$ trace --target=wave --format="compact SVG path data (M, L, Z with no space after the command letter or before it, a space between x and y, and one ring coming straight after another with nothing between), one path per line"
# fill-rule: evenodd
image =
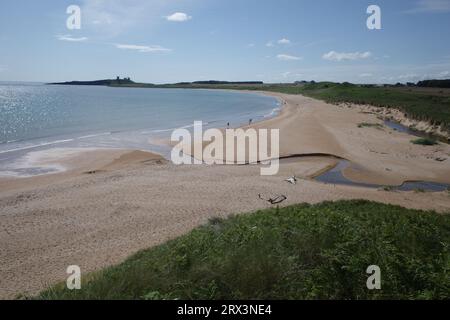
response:
M27 150L41 147L70 142L72 142L76 140L80 140L110 135L113 133L111 132L104 132L106 133L102 133L89 135L73 138L67 139L63 139L40 143L16 148L5 150L0 151L0 154L10 153L11 152ZM26 140L19 139L18 140L14 140L8 141L2 144L10 144L24 141Z
M269 118L274 116L281 111L281 108L279 107L275 108L270 112L270 113L263 116L265 118Z
M3 154L11 152L27 150L40 147L45 146L70 142L74 141L76 139L66 139L64 140L59 140L48 142L46 142L34 145L21 147L7 150L0 151L0 154Z
M83 136L76 138L79 140L91 138L110 135L113 133L111 132L106 132L104 133L95 134Z
M159 129L146 131L142 131L141 134L143 134L160 133L174 131L180 129L186 129L193 128L194 126L194 124L191 124L180 127L164 129ZM213 123L219 122L219 120L216 121L204 122L203 121L203 126L206 126Z
M1 144L9 144L24 141L20 139L16 139L18 140L11 140L4 142L2 140Z
M146 135L144 134L159 133L167 132L175 130L177 130L172 128L170 129L162 129L154 130L146 131L142 131L141 134Z

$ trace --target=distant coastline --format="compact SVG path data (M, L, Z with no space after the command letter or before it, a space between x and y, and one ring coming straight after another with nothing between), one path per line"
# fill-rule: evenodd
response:
M131 80L131 78L126 78L120 79L122 78L118 77L115 79L109 79L89 81L71 81L63 82L47 83L47 85L67 85L90 86L111 86L115 87L119 86L130 87L136 86L143 87L153 87L154 85L153 84L137 83Z
M64 85L97 86L111 86L116 87L120 86L129 87L167 88L208 88L227 89L227 86L250 86L244 90L250 89L257 90L264 88L276 86L280 87L293 86L300 87L298 86L325 84L340 84L327 81L318 82L314 81L297 81L290 83L265 83L262 81L229 81L213 80L186 82L159 84L136 82L126 77L122 79L119 76L115 79L109 79L85 81L73 81L46 83L46 85ZM415 88L433 88L450 89L450 79L434 80L426 80L415 83L409 82L405 83L387 84L354 84L346 82L340 83L345 86L352 85L367 88L386 87L393 87L400 88L404 87ZM255 88L251 86L260 86Z
M50 83L58 85L90 85L114 87L154 88L167 89L171 88L186 89L214 89L260 91L290 94L299 94L334 104L345 103L353 103L361 105L368 105L381 108L387 108L388 119L396 121L408 126L413 130L425 132L448 143L450 136L450 112L448 101L450 94L450 79L420 81L416 83L376 84L363 84L305 81L298 81L291 83L265 83L261 81L243 81L237 82L210 80L206 81L183 82L168 84L137 83L128 78L121 79L118 76L115 80L76 81L57 83ZM397 117L390 116L399 110L401 116Z
M264 85L264 82L260 81L239 81L235 82L211 80L207 81L183 82L172 84L168 84L158 85L150 83L140 83L132 81L131 78L122 78L118 77L115 79L109 79L89 81L71 81L63 82L47 83L47 85L68 85L91 86L99 86L122 87L130 87L153 88L175 87L191 86L214 85Z

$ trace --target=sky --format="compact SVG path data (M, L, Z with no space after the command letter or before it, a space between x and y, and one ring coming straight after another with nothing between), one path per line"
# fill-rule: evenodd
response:
M26 81L47 82L102 79L130 76L134 81L152 83L169 83L185 81L210 80L284 82L307 80L364 83L381 83L414 82L425 79L450 78L450 0L209 0L42 0L38 1L20 0L2 0L0 4L0 81ZM377 5L381 11L381 29L369 30L366 22L370 15L366 9L371 5ZM67 8L72 5L78 6L81 10L80 29L69 29Z

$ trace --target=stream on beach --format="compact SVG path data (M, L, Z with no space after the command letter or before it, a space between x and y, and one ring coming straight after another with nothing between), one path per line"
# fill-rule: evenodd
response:
M417 191L442 192L447 190L450 188L450 184L446 184L433 182L421 181L410 181L406 182L399 186L388 186L373 184L355 182L346 178L343 174L343 170L344 170L351 166L351 162L347 160L340 160L336 166L315 178L316 181L322 182L328 184L345 185L369 188L381 189L386 188L392 191Z
M386 189L394 191L417 191L442 192L450 189L450 184L439 183L426 181L408 181L399 186L386 186L374 184L355 182L345 177L343 171L352 165L350 161L341 159L336 166L315 178L315 180L321 182L329 184L344 185L369 188L382 189ZM389 120L384 121L385 126L397 131L418 137L430 137L429 134L413 130L399 123Z

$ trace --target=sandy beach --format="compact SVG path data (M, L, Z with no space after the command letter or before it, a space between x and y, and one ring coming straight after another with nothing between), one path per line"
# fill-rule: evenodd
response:
M257 129L280 129L280 157L294 157L282 161L277 176L260 176L259 165L189 165L175 166L157 154L130 150L92 150L73 152L63 159L46 159L62 163L69 170L57 174L21 179L0 179L0 262L0 298L13 298L19 294L31 295L66 278L65 269L70 265L79 265L84 274L118 263L139 250L153 246L186 233L214 217L220 217L267 208L272 205L258 198L258 194L268 197L282 194L288 197L282 206L303 202L316 203L329 200L352 199L365 199L418 209L435 210L440 213L450 213L450 196L448 192L425 193L419 192L393 192L348 186L329 185L313 181L313 177L337 164L336 157L348 160L352 165L344 171L345 177L354 181L384 185L399 185L406 181L424 181L450 183L450 145L441 143L435 146L423 146L411 144L412 136L384 127L357 127L361 123L384 123L374 114L365 112L358 106L337 106L302 96L273 93L263 93L283 100L283 109L278 117L252 125ZM298 185L291 185L283 180L293 175L299 177Z

